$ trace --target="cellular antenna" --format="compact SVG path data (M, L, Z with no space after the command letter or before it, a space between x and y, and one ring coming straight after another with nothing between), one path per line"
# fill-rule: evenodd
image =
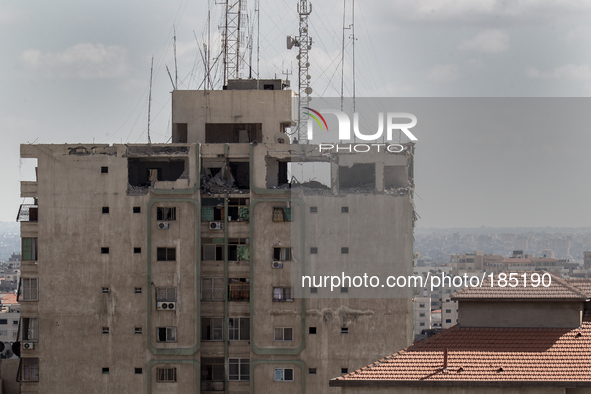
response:
M309 52L312 47L312 39L308 34L308 18L312 11L312 4L305 0L300 0L297 8L299 16L299 36L294 38L290 36L287 37L287 48L290 49L294 46L299 46L299 52L297 56L298 62L298 85L299 83L298 110L297 137L299 143L308 143L307 128L306 124L308 117L306 107L309 107L310 97L312 93L312 89L310 85L311 76L309 74Z
M147 132L148 138L148 142L149 146L151 144L150 129L150 122L151 102L152 80L153 74L153 58L152 56L151 65L150 83L149 94L149 98L148 115Z
M241 30L245 18L246 0L225 0L225 15L225 22L223 28L223 60L224 64L223 87L227 86L228 79L235 79L240 77L240 65L241 55L240 57L241 44L244 34Z

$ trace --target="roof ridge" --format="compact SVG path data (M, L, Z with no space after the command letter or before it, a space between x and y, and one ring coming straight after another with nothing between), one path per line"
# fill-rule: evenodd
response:
M557 281L559 283L563 286L576 293L584 297L584 298L588 298L588 295L576 286L569 284L567 280L560 277L554 275L546 271L542 271L542 272L547 273L554 279L554 277Z

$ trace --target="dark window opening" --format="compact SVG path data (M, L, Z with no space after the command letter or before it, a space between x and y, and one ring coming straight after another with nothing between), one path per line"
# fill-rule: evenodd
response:
M309 374L311 374L316 375L317 373L317 369L315 368L309 368Z
M142 292L142 288L140 287L135 287L134 289L134 293L137 294L141 294Z
M315 327L309 327L309 334L316 334L317 332L317 328Z
M310 213L317 213L318 209L317 211L317 207L310 207Z
M349 333L348 328L349 327L342 327L341 330L341 334L347 334Z
M172 130L172 143L187 143L188 141L188 127L187 123L173 123Z
M341 250L341 254L348 254L349 252L349 248L347 247L342 247Z
M141 207L133 207L133 213L141 213Z
M104 166L102 166L101 169L101 173L108 173L108 167Z
M128 158L128 181L130 185L142 187L151 186L158 181L175 181L185 176L186 166L186 159L160 159L150 158L152 159Z
M109 287L103 287L102 289L102 293L109 293Z
M289 248L275 247L273 251L273 260L276 261L290 261L292 257L291 252L291 248Z
M101 247L101 253L104 254L108 254L109 252L109 248L107 247Z
M202 261L224 261L224 245L218 245L202 244Z
M223 318L221 317L214 318L202 317L201 322L202 325L201 330L202 336L201 341L224 341L223 332Z
M374 191L376 186L375 173L375 164L355 164L351 167L339 166L339 187L341 190L356 189L361 189L361 191Z
M262 124L248 124L244 123L226 124L221 124L207 123L205 127L205 135L206 143L250 143L255 141L262 142Z
M340 292L343 293L348 293L348 287L341 287Z
M175 261L176 259L176 249L174 248L157 248L157 261Z
M139 247L134 247L133 250L134 254L140 254L141 252L141 248Z
M318 254L318 248L316 247L311 247L310 250L310 254Z
M341 374L347 374L348 372L348 368L341 368Z
M228 253L228 261L250 261L249 252L249 239L241 239L235 238L237 239L229 238Z
M135 374L142 374L142 368L135 368L134 371L135 369Z
M310 293L313 294L317 294L318 292L318 288L316 287L311 287L310 289Z
M109 374L109 368L102 368L102 373L105 374Z
M157 221L175 221L176 219L176 207L157 207Z
M102 213L104 214L108 214L109 212L109 207L102 207Z
M158 327L157 330L157 341L160 342L176 342L176 327Z
M223 357L217 358L207 358L201 357L201 391L224 391L224 374L225 366Z
M344 206L341 208L341 212L343 213L347 213L349 212L349 208L348 206Z
M278 182L277 186L282 186L280 185L288 184L288 162L279 161L278 164Z

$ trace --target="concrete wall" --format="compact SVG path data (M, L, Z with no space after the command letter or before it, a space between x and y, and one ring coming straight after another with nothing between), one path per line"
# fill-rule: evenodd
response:
M509 301L505 302L465 301L459 301L458 321L460 326L465 327L580 327L582 318L583 304L578 302L549 302L545 301L535 302L517 302Z
M2 391L0 391L0 394L16 394L20 393L20 383L16 381L17 373L18 373L19 359L4 359L0 361L1 372L0 372L2 379Z

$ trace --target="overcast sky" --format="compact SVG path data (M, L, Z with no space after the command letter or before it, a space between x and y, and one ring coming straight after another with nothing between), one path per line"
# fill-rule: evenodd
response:
M150 62L154 57L154 73L151 134L152 142L166 142L170 137L170 93L172 86L165 65L175 78L172 36L176 24L179 89L196 89L202 86L204 66L199 48L207 43L207 14L211 9L211 61L218 57L222 6L203 0L135 1L21 1L3 0L0 4L0 121L3 188L0 221L14 221L20 202L18 181L34 179L29 160L19 160L19 143L98 142L102 143L147 142L147 117ZM591 95L591 2L575 0L403 0L356 0L355 5L355 94L360 97L587 97ZM576 101L578 122L541 137L535 127L513 130L509 136L491 131L490 124L467 135L447 126L443 135L431 129L418 136L415 178L420 227L491 226L589 226L591 216L586 197L591 195L591 183L587 179L591 138L584 117L586 101ZM296 0L260 1L260 35L253 31L252 69L266 79L287 72L295 85L297 70L296 51L285 49L286 34L297 35ZM341 89L341 48L343 29L343 1L324 0L314 2L309 26L314 43L310 56L312 85L316 95L339 96ZM344 95L352 95L352 29L346 30ZM249 26L256 26L253 0L249 1ZM351 0L346 0L346 25L351 25ZM533 110L526 114L534 126L537 113ZM454 174L453 182L446 182L445 174ZM257 63L257 35L261 46ZM246 66L242 77L250 75ZM496 123L494 115L486 120Z

